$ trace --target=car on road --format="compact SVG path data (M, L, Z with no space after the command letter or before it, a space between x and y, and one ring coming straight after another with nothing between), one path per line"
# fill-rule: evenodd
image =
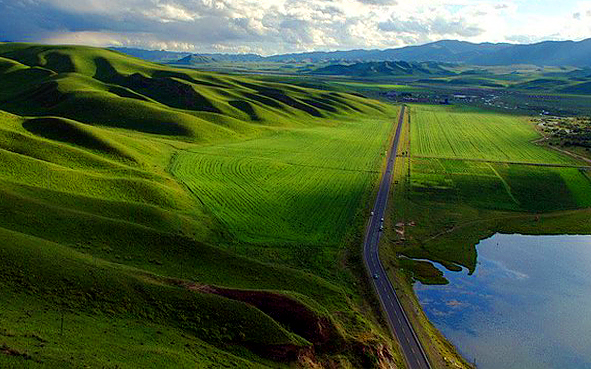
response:
M370 216L374 216L374 212L372 211L370 214Z
M379 231L383 231L383 227L384 228L382 224L379 229Z
M380 220L380 222L384 222L384 218L382 217Z
M376 280L379 278L379 275L377 274L373 274L373 279L377 279Z

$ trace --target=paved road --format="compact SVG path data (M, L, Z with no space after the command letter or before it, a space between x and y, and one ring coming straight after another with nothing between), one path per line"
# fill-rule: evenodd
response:
M381 233L380 228L386 209L392 178L392 174L396 159L396 152L402 128L405 108L403 107L400 113L398 124L392 146L388 155L388 162L385 174L382 178L373 210L374 214L371 218L366 233L364 248L364 261L387 317L391 329L399 340L409 369L427 369L431 368L422 348L403 310L393 287L386 275L383 265L379 259L378 248Z

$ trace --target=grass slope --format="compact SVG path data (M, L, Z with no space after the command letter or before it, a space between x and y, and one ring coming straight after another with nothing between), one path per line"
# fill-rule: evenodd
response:
M363 222L364 201L371 193L397 110L359 96L161 66L106 50L84 47L0 43L0 266L4 272L0 287L4 297L0 318L0 367L25 365L44 367L92 365L129 367L148 366L190 366L281 367L297 359L331 365L356 367L376 365L383 340L351 272L346 247L358 238ZM311 321L288 321L272 307L257 306L213 294L209 286L262 291L270 296L289 296L291 308L309 312L306 319L318 319L333 336L333 346L320 345L323 339L304 329ZM54 328L63 310L68 318L63 335ZM194 292L185 286L199 286Z

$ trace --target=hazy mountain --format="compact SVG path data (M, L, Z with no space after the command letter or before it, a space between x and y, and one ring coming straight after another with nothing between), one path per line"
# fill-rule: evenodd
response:
M389 49L378 52L377 57L383 60L431 61L446 62L463 62L472 64L477 60L485 56L505 49L514 45L503 43L496 44L490 43L486 43L476 44L467 42L452 40L444 40L424 45L404 47L397 49Z
M493 44L489 43L475 44L467 42L450 40L446 40L418 46L412 46L395 49L377 50L360 50L325 52L315 52L296 54L277 55L266 58L271 61L310 61L314 62L338 59L354 61L392 61L396 60L419 61L460 62L503 49L513 45L509 44Z
M463 63L477 65L503 65L520 64L549 65L591 66L591 38L580 42L568 41L549 41L525 45L520 45L504 43L483 43L477 44L463 41L449 40L438 41L424 45L382 50L358 50L323 52L316 52L285 54L264 57L254 54L195 54L197 55L212 58L218 61L239 62L256 62L260 61L281 62L299 62L340 61L357 62L390 61L404 60L410 62L422 62L426 61ZM182 59L189 54L183 53L175 53L163 51L149 51L145 50L116 48L116 50L138 57L153 61L166 61Z
M484 56L479 64L494 65L519 64L551 65L591 66L591 39L587 39L579 42L567 41L549 41L528 45L514 45ZM469 62L475 64L476 60L472 58Z
M265 58L259 55L255 54L235 54L210 53L206 54L193 54L214 59L220 62L256 62L265 60Z
M189 55L185 57L175 61L170 62L167 64L182 65L195 65L214 62L217 61L213 58L201 55Z
M118 51L128 55L132 56L146 60L156 62L166 62L179 60L191 54L187 52L176 52L161 50L147 50L135 48L114 47L109 49L113 50Z

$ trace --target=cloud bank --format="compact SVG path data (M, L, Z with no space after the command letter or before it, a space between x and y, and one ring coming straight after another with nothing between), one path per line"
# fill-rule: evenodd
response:
M398 0L0 0L0 40L58 43L72 43L99 46L122 46L200 52L253 52L266 55L287 52L365 48L386 48L417 44L443 39L458 39L476 42L528 42L549 39L581 39L591 35L591 1L574 2L562 1L559 12L549 11L549 1L517 0L509 1L487 0L415 0L411 2Z

